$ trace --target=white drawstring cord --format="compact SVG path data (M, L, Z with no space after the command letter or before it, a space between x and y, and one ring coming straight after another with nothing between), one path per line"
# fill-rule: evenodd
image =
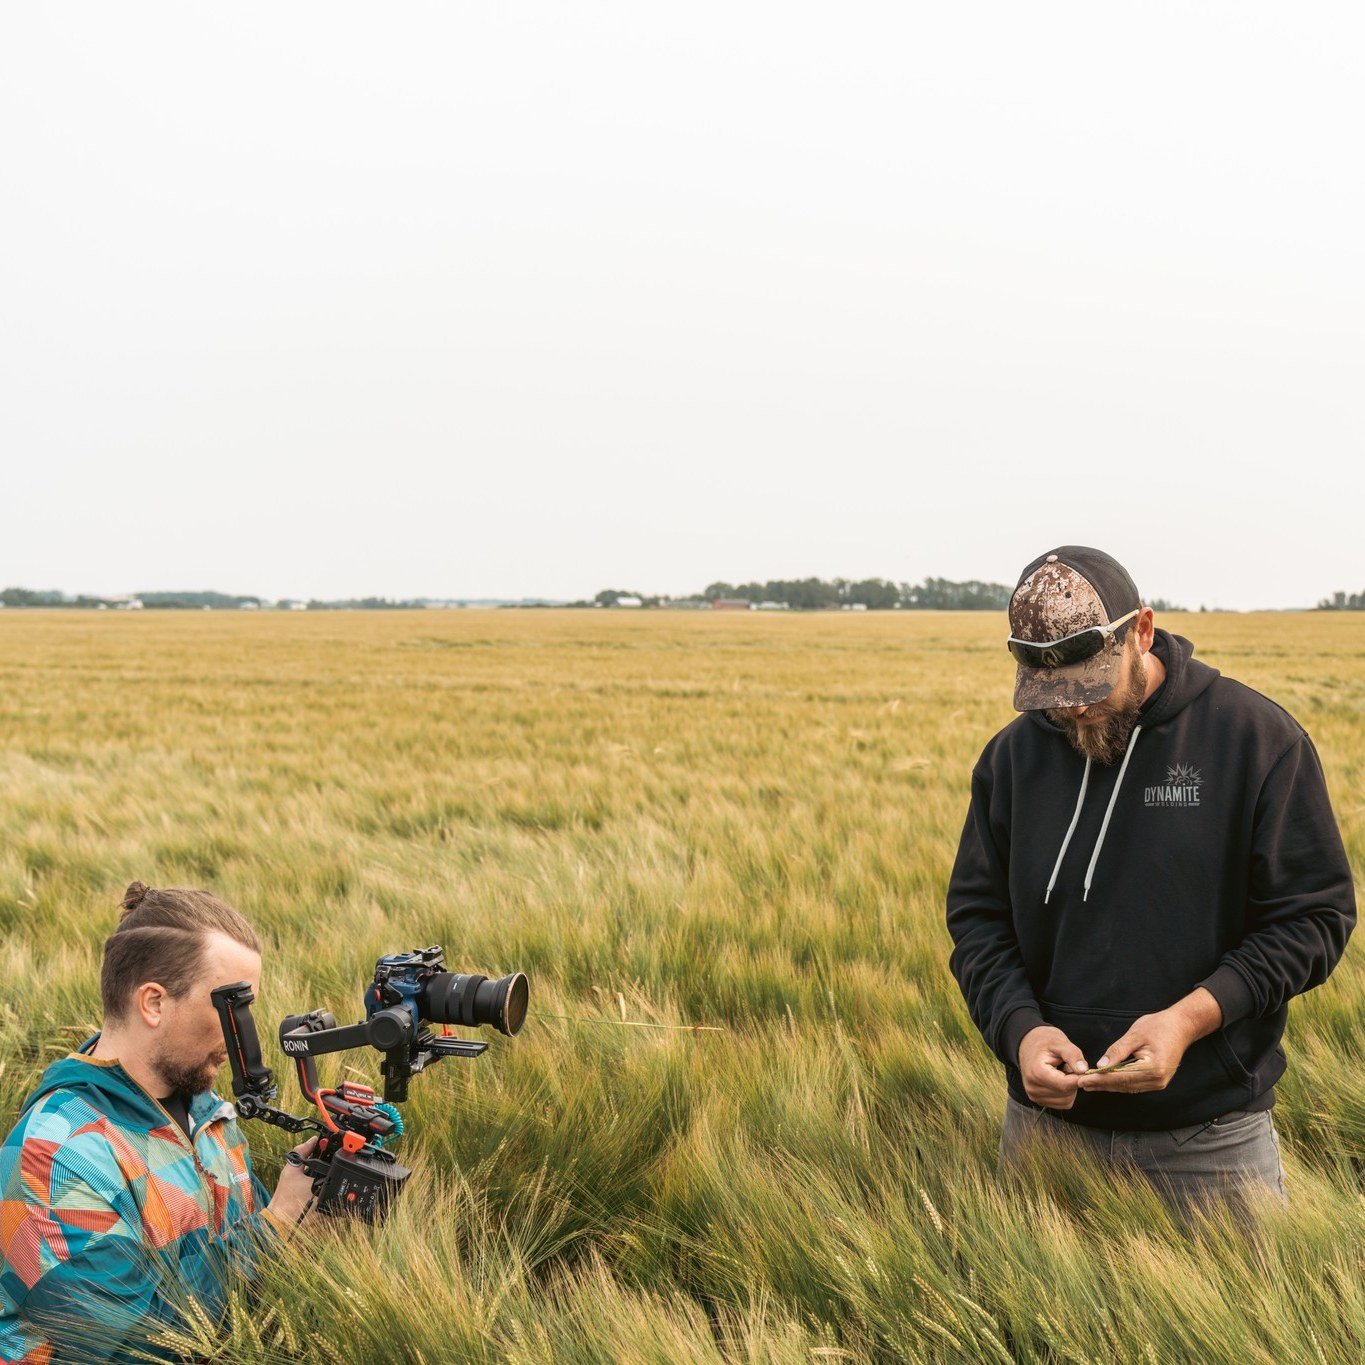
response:
M1093 876L1111 817L1133 748L1142 729L1141 725L1137 725L1132 732L1104 817L1096 844L1086 874L1083 889L1083 902L1087 899Z
M1087 758L1075 809L1071 822L1067 830L1055 863L1045 894L1044 900L1046 904L1055 885L1062 862L1080 817L1091 768L1091 760Z

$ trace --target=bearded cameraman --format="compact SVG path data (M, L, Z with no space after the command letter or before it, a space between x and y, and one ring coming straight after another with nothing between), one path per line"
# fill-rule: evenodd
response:
M154 890L134 881L124 897L119 927L105 942L101 976L103 1028L73 1053L48 1067L0 1150L0 1361L126 1360L134 1347L145 1350L147 1334L175 1325L189 1296L213 1318L221 1316L233 1277L254 1278L258 1258L317 1216L303 1217L312 1193L310 1176L286 1163L272 1198L254 1171L232 1104L211 1088L226 1057L222 1028L209 992L224 983L247 981L257 990L261 967L260 942L239 911L204 890ZM294 1149L307 1155L313 1140Z

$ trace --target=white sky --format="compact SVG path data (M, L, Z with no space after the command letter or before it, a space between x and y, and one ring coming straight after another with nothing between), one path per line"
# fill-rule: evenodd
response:
M1144 594L1230 607L1310 605L1332 590L1365 588L1362 539L1365 325L1362 36L1359 7L1268 4L472 4L112 4L6 5L0 34L0 584L101 592L199 587L277 595L584 596L608 585L683 594L719 577L860 576L1014 579L1026 560L1062 541L1100 545L1127 563Z

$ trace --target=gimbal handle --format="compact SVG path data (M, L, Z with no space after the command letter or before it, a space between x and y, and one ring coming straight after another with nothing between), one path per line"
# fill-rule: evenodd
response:
M273 1099L277 1092L272 1072L263 1062L259 1040L250 1009L255 996L249 983L243 981L211 990L211 999L219 1015L231 1067L234 1098L240 1098L247 1095L262 1101Z

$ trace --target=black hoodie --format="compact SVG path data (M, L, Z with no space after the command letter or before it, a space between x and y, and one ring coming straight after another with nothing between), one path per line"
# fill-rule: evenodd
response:
M1073 1108L1053 1112L1077 1124L1116 1129L1166 1129L1203 1121L1232 1110L1269 1107L1287 1061L1280 1045L1290 997L1323 983L1339 959L1356 918L1353 882L1315 748L1305 731L1279 705L1195 659L1191 642L1158 628L1152 650L1167 668L1164 682L1144 704L1123 761L1110 767L1086 762L1041 711L1023 714L989 741L972 774L971 801L947 895L947 925L955 945L949 961L977 1028L1006 1068L1009 1094L1027 1105L1017 1054L1024 1034L1044 1022L1062 1029L1091 1065L1139 1016L1168 1008L1202 984L1222 1008L1223 1027L1190 1046L1165 1090L1141 1093L1079 1092Z

